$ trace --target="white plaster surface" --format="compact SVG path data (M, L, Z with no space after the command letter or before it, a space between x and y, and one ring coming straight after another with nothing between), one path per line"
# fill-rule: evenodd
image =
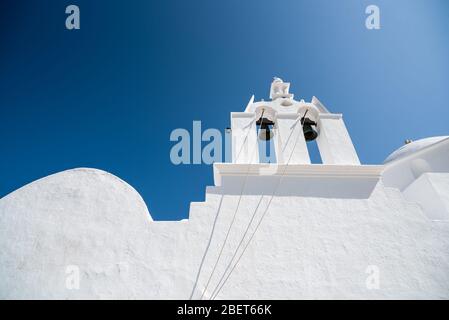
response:
M361 165L358 157L341 115L325 114L320 114L318 123L319 133L317 140L318 145L323 164L354 165Z
M419 203L429 218L435 220L445 220L449 221L449 173L424 173L403 191L404 195L406 199Z
M66 171L34 182L0 200L0 298L103 299L189 299L195 286L192 298L199 299L209 278L235 211L242 184L233 184L207 188L205 202L191 204L189 220L170 222L153 222L140 196L128 184L105 172L91 169L80 169ZM359 199L345 199L302 196L293 190L287 195L276 195L240 261L218 295L216 299L311 299L354 298L358 299L397 298L449 298L449 223L430 221L419 205L408 203L397 189L385 188L380 181L370 195ZM273 190L266 189L259 194L244 193L221 258L211 279L205 298L210 296L243 238L243 248L264 213ZM78 290L66 289L66 267L77 265L80 271L80 286ZM367 289L367 267L373 265L379 268L379 289ZM250 221L260 199L259 209Z
M259 162L258 141L255 115L251 113L241 113L232 113L231 116L232 142L232 161L235 163L255 163Z
M438 172L440 173L449 172L449 138L446 138L426 146L415 151L415 152L404 155L397 159L390 161L385 164L385 169L382 175L382 179L385 185L389 187L393 187L403 191L412 183L419 178L421 174L428 172Z

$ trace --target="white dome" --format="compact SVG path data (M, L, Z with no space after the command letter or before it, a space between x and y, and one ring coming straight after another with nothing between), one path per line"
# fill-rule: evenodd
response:
M124 181L104 171L94 169L80 168L57 173L33 182L0 199L0 273L2 277L0 284L0 299L69 299L85 298L94 299L113 297L130 299L134 297L140 285L151 286L144 274L135 265L152 262L147 253L152 239L149 234L152 219L143 200L137 191ZM78 290L67 290L67 270L79 273L81 284Z
M410 154L412 154L420 150L436 143L445 139L449 138L449 136L438 136L434 137L431 137L418 140L414 141L410 143L406 144L393 152L385 159L384 163L387 163L404 157Z

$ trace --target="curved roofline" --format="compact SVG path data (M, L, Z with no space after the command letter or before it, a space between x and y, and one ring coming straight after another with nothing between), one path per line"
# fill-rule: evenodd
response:
M384 167L388 167L392 165L395 164L395 165L399 163L404 162L423 153L425 153L430 150L438 148L438 147L446 142L449 142L449 137L446 138L441 140L437 142L424 147L423 148L399 158L391 160L391 161L384 163Z
M441 137L441 140L438 141L425 146L419 149L408 154L404 154L402 157L399 153L399 156L390 160L388 159L391 157L396 153L403 149L408 147L409 145L404 145L394 151L388 155L386 159L384 160L383 164L387 166L393 163L397 163L401 160L406 160L425 151L430 149L435 146L439 145L445 141L449 140L449 136L437 136L433 137L429 137L417 140L410 143L410 144L417 143L424 140L433 138L437 138Z
M115 180L119 183L123 184L139 197L142 202L145 206L146 213L151 221L153 221L151 214L145 201L139 192L135 188L125 181L117 176L113 174L106 171L100 169L83 167L69 169L53 173L30 182L20 187L9 193L0 199L0 201L5 200L7 198L16 194L21 190L26 188L36 183L38 183L51 178L58 175L71 172L78 172L76 171L87 173L95 173L105 175Z

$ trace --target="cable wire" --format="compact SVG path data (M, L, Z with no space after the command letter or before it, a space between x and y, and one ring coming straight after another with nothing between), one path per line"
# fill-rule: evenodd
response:
M211 300L215 299L218 295L236 267L241 259L246 250L251 242L266 214L267 213L273 199L282 180L286 170L288 166L297 144L300 132L296 137L294 145L291 153L278 182L272 193L268 203L255 229L251 235L248 241L244 247L242 252L234 265L227 276L224 279L223 283L220 285L221 279L217 286L214 290L211 296ZM226 273L231 264L232 264L232 258L230 263L223 274L222 279ZM255 212L252 217L254 217L259 205L263 198L262 196L257 207ZM239 245L244 242L242 241L246 235L244 235ZM236 253L237 253L239 248L238 247L234 254L233 259ZM247 230L252 222L252 219L248 225ZM307 109L303 117L304 118L308 111ZM296 119L294 126L298 123ZM303 124L301 122L301 129ZM289 138L287 141L290 139L290 135Z
M211 296L212 297L221 283L227 272L232 264L232 263L240 248L250 228L262 201L264 196L262 195L258 202L258 203L254 212L251 217L251 218L241 239L232 257L230 262L227 266L219 281L217 285L214 289ZM299 115L291 127L292 128L294 128L291 130L288 138L283 149L283 151L290 140L290 139L294 130L295 125L296 126L298 122L301 118Z
M222 245L217 259L212 270L205 287L201 295L200 300L201 300L206 292L211 280L220 260L229 236L231 230L234 224L235 220L240 204L243 192L245 187L248 174L252 159L254 155L254 152L258 146L256 145L252 152L249 160L247 174L245 175L245 179L243 184L241 190L236 209L234 213L229 227L226 234L225 239ZM236 158L236 163L249 135L253 123L256 119L256 116L254 116L253 120L250 122L248 131L246 135L243 143ZM263 108L261 118L263 115L265 110Z

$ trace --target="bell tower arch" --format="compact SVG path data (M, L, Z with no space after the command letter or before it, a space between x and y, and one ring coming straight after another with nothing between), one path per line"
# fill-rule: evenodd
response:
M277 164L311 164L307 142L316 141L323 165L361 165L341 114L330 113L324 105L314 96L310 102L294 100L294 95L290 93L290 83L285 83L281 78L274 78L270 90L270 101L264 101L254 102L254 95L250 100L244 112L231 112L232 148L232 163L260 163L258 143L262 140L272 140Z

